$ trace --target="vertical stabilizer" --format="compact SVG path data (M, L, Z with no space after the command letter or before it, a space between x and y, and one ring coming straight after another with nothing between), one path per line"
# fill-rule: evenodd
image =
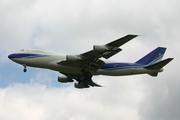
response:
M167 49L163 47L159 47L155 49L151 52L136 62L136 63L144 65L150 65L162 60L162 56L163 57L166 50Z

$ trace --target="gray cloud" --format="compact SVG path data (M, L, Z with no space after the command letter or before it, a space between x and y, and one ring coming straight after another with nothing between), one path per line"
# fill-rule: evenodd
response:
M164 46L168 48L165 57L175 57L175 60L166 66L164 72L160 74L156 79L146 75L126 77L108 77L98 76L93 78L96 82L105 86L102 88L95 88L83 90L78 90L74 89L72 84L61 87L55 87L50 83L55 79L54 74L48 74L45 72L39 72L35 75L29 78L30 83L24 84L20 83L12 84L5 88L0 88L0 119L12 119L16 118L21 119L81 119L125 119L129 120L133 119L137 120L142 119L171 119L175 120L180 118L178 113L180 107L178 103L179 99L179 78L178 74L180 57L178 52L180 51L179 47L180 15L179 1L175 0L144 1L140 0L131 0L121 1L115 0L111 1L107 0L85 1L80 0L74 1L49 1L39 0L23 1L20 0L16 1L1 1L0 4L0 56L1 64L7 63L7 54L14 52L22 48L34 48L52 51L67 54L78 54L86 51L92 49L92 45L97 44L102 44L106 43L130 33L142 35L123 46L123 51L111 59L119 61L128 61L133 62L135 61L158 46ZM1 80L3 75L0 74ZM43 82L43 75L45 78Z
M78 90L71 87L63 88L47 88L46 86L38 84L30 84L32 85L24 84L14 84L4 89L0 89L1 96L0 103L1 110L0 118L10 119L14 118L23 119L29 119L30 116L32 117L30 119L60 119L58 118L65 119L101 119L99 118L106 119L112 118L115 119L124 119L122 118L131 119L138 119L136 107L137 107L134 102L138 102L136 95L136 93L124 90L129 95L122 95L123 92L120 92L119 95L113 93L109 93L110 88L98 89ZM123 99L131 97L135 99L133 101L127 100L129 101L124 101ZM105 98L104 94L108 94ZM114 100L115 104L111 104ZM119 98L122 99L118 102ZM11 115L8 115L10 111Z

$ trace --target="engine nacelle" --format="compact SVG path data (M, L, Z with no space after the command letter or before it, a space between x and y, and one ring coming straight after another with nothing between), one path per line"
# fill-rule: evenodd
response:
M84 83L74 83L74 87L79 89L88 88L90 87L87 85L82 84Z
M99 53L102 53L108 50L108 48L106 46L102 45L94 45L93 48L93 50Z
M66 60L71 62L75 62L79 60L81 60L78 56L68 55L66 56Z
M64 77L58 76L58 82L66 83L69 82L73 82L73 80L67 77Z

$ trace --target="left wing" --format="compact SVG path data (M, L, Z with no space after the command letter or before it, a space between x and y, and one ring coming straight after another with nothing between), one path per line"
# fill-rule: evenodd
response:
M81 70L82 74L80 75L69 74L63 73L64 74L68 77L73 78L71 79L75 79L79 82L77 83L75 83L75 87L80 88L86 88L90 86L96 86L100 87L101 86L97 84L92 81L92 77L91 73L97 71L100 67L106 63L100 59L102 57L107 59L111 57L121 51L122 49L120 48L118 48L132 39L138 36L139 35L127 35L123 37L111 42L104 45L95 45L93 46L93 50L83 53L79 55L71 56L73 55L67 55L65 61L58 62L57 64L61 65L78 67L82 69Z
M94 45L93 50L86 52L87 53L80 54L80 58L81 57L85 59L90 59L92 60L102 57L107 59L121 51L123 49L118 48L129 41L134 38L138 36L139 35L127 35L114 41L104 45Z
M104 45L95 45L93 46L93 50L86 52L82 54L73 56L71 55L67 55L65 61L58 62L58 64L63 65L78 67L85 68L89 70L90 71L97 71L104 63L105 62L99 59L100 58L102 57L107 59L111 57L121 51L122 49L120 48L118 48L132 39L138 36L139 35L127 35L114 41L106 44Z

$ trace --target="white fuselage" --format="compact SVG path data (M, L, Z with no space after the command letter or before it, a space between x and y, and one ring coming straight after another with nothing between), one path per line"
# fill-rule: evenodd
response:
M72 74L82 74L81 72L81 68L79 67L68 66L56 64L58 63L66 60L66 56L61 55L53 53L36 50L26 50L24 49L20 51L20 52L9 55L9 58L15 62L20 64L23 65L33 67L49 69L63 73ZM157 72L161 72L161 70L151 70L143 68L143 66L133 66L123 67L123 69L120 67L115 65L111 68L107 69L100 69L95 72L92 72L93 75L103 75L116 76L129 75L140 74Z

